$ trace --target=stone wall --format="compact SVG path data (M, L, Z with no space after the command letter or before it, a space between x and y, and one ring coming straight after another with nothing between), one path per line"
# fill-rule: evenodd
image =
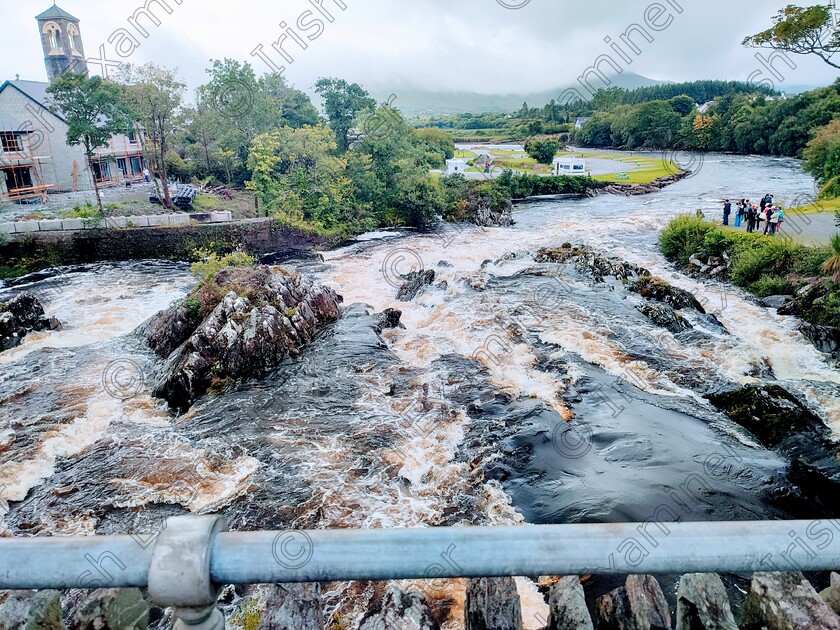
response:
M263 218L230 223L202 225L201 224L122 229L91 229L69 232L43 232L10 236L8 242L0 246L0 264L25 263L30 269L105 261L155 259L188 261L195 259L194 252L199 247L222 253L238 250L257 256L276 252L287 253L328 247L335 244L336 240L303 233L281 225L275 221Z

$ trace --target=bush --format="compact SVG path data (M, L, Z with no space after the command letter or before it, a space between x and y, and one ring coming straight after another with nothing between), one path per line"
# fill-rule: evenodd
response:
M769 238L761 240L761 246L741 251L736 257L731 273L732 280L739 286L747 287L765 275L778 275L791 272L795 261L803 255L804 246L785 241Z
M195 252L197 257L203 258L203 261L192 264L191 269L192 273L198 278L201 283L205 283L215 276L221 270L229 267L240 268L253 267L255 262L254 258L247 254L240 252L234 252L220 257L215 253L208 254L208 252L199 250Z
M701 218L689 215L681 215L672 220L663 230L659 239L661 251L668 259L677 259L683 264L687 264L690 257L694 254L701 251L705 243L706 234L715 227Z
M765 276L749 285L748 290L755 295L759 297L766 297L774 295L791 295L795 293L796 287L790 282L784 278L779 276Z

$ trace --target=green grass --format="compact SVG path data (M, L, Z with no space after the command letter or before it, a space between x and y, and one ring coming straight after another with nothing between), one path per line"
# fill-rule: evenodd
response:
M817 214L825 212L840 212L840 197L832 199L821 199L807 205L786 210L786 213L795 214Z

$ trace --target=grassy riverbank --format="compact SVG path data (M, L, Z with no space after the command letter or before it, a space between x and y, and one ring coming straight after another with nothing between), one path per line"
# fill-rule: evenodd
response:
M781 236L772 237L729 230L692 216L681 216L674 219L665 227L660 236L660 248L666 257L688 267L690 257L696 256L704 260L711 256L729 260L728 279L760 298L775 295L798 295L795 313L811 324L836 327L840 327L840 286L823 268L835 254L831 247L822 246L816 247L794 242Z

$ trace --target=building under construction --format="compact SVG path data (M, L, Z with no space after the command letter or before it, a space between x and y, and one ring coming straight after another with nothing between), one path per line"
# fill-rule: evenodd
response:
M143 181L144 164L140 136L144 132L141 127L129 135L119 135L112 138L108 147L97 148L95 160L89 165L83 147L68 145L66 140L67 124L60 112L51 112L48 106L47 82L22 80L18 79L0 84L0 202L45 199L48 193L89 190L94 187L94 177L101 186L122 185L125 181ZM36 17L43 49L47 76L51 80L68 71L87 72L79 20L53 4L48 10Z

